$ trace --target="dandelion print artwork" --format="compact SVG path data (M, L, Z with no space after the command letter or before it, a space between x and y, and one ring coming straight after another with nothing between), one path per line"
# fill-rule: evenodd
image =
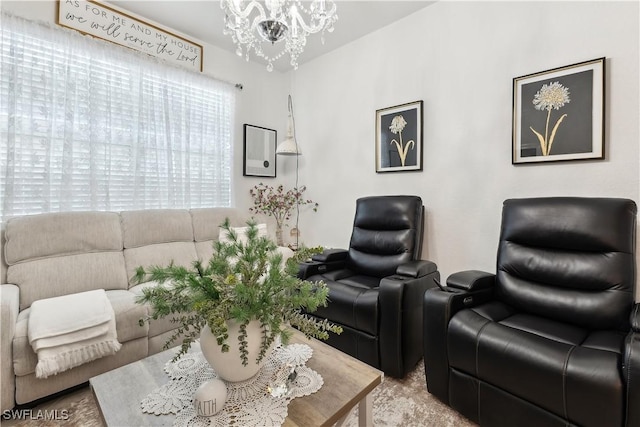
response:
M604 159L604 145L605 57L598 59L513 78L513 109L512 164L594 159Z
M400 116L395 116L392 121L391 125L389 128L393 134L401 133L407 123L402 115L398 115Z
M402 115L398 115L393 118L391 125L389 128L392 133L399 135L399 141L393 138L390 144L395 144L399 154L401 162L401 166L404 167L405 165L407 154L409 149L415 148L415 140L410 140L404 143L402 137L402 132L405 127L407 123Z
M376 172L422 171L422 100L382 109L376 111Z
M568 89L556 81L548 85L544 84L540 90L534 95L533 102L536 110L546 110L547 114L545 130L543 135L530 126L531 131L535 134L539 141L543 156L549 156L558 127L567 116L567 114L563 114L558 118L549 135L549 124L552 110L558 110L566 104L570 102L570 93Z

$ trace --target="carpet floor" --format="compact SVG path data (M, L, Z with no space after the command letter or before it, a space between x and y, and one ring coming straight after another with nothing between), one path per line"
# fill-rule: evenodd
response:
M403 379L385 377L384 381L373 393L373 419L375 427L394 427L398 426L427 427L472 427L476 425L435 398L427 391L425 377L423 360ZM351 427L356 427L358 423L358 409L356 408L347 419L346 426Z
M426 388L424 366L422 362L402 380L386 377L383 382L373 393L373 416L374 426L381 427L389 426L442 427L472 427L476 425L439 401L429 394ZM39 410L66 410L68 415L67 420L63 421L21 419L23 420L3 420L2 425L6 427L54 427L58 426L83 427L104 427L103 423L95 400L88 386L69 394L44 403L32 409L33 415ZM347 418L345 425L349 427L357 427L357 407Z

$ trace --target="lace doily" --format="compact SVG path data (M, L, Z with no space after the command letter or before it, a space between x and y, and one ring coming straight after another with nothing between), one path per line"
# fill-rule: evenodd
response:
M225 382L227 386L227 399L223 409L212 417L197 416L193 403L193 397L198 387L204 382L218 377L205 359L201 352L189 353L174 363L170 361L165 365L164 370L170 378L169 382L155 390L141 402L142 411L149 414L162 415L176 414L174 426L212 427L233 425L242 426L281 426L287 416L289 402L295 398L312 394L319 390L323 384L323 378L316 372L304 365L312 356L312 350L307 344L293 344L286 346L278 346L267 359L258 374L244 382ZM269 390L280 384L288 384L288 392L281 397L273 397ZM295 379L287 381L293 367L296 374Z

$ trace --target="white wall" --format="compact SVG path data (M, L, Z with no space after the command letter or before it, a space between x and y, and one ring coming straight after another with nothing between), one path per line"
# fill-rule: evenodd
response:
M298 140L304 153L300 158L300 183L308 186L307 196L321 204L317 214L302 207L300 224L303 243L339 247L348 245L356 197L381 194L418 194L428 208L423 256L436 262L444 277L455 271L474 268L494 271L502 200L512 197L563 195L627 197L638 201L640 176L639 129L639 2L439 2L288 73L266 72L263 65L247 62L216 47L204 43L205 73L245 85L238 97L234 171L236 203L242 210L251 206L248 189L259 182L294 186L295 158L278 158L278 178L274 180L242 176L242 125L246 123L276 129L280 141L286 132L287 94L293 91ZM512 166L511 161L511 126L512 78L603 56L607 57L606 102L606 160ZM420 172L376 174L374 164L375 110L417 100L424 100L424 170ZM2 2L2 8L31 19L55 23L55 0Z
M264 65L246 61L234 54L198 40L194 40L203 45L203 73L222 80L243 84L243 90L237 92L237 110L234 140L234 177L235 203L239 208L247 210L250 205L249 188L260 181L256 178L247 178L242 176L243 161L243 127L245 123L277 130L279 140L283 138L286 131L287 109L287 98L289 87L289 76L280 72L266 72ZM9 1L3 0L1 4L2 9L31 20L39 21L55 25L57 14L56 0L31 1L33 0ZM163 28L160 24L127 11L127 13ZM157 2L157 7L162 7L164 2ZM193 37L183 35L193 41ZM168 29L177 34L176 30ZM116 9L122 9L112 5Z
M494 272L502 203L505 198L555 195L624 197L639 200L639 10L637 2L601 2L437 2L406 18L306 64L291 74L299 142L304 152L299 181L308 185L308 196L321 203L317 214L303 210L300 226L304 243L343 247L348 245L356 198L367 195L396 194L416 194L422 197L427 210L423 256L436 262L444 277L461 269L481 269ZM513 166L511 160L512 79L518 76L606 56L606 160ZM418 100L424 100L424 171L376 174L374 164L375 110Z

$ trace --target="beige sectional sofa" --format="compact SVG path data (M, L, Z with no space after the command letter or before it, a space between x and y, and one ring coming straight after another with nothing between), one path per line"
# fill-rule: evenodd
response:
M152 283L136 284L131 281L137 266L166 265L172 261L176 264L188 266L196 259L209 260L213 251L212 243L218 239L219 226L229 216L232 226L244 226L248 218L234 208L206 208L187 210L149 210L121 212L82 212L54 213L12 218L5 224L2 244L4 260L1 292L1 333L0 348L1 410L11 409L15 404L24 404L85 382L93 376L143 358L160 351L176 326L166 318L140 327L139 320L147 314L148 308L134 302L142 287L156 285ZM28 341L27 328L31 304L36 300L86 291L104 288L115 312L118 340L123 346L115 355L105 357L44 379L35 378L37 358Z

